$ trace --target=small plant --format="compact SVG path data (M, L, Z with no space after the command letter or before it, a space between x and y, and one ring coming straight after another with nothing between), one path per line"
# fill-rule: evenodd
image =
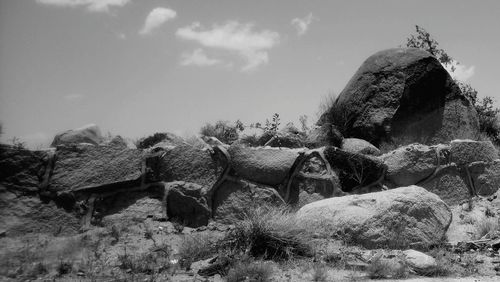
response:
M35 264L29 275L31 277L36 277L47 274L48 272L47 266L43 263L41 262L39 262Z
M231 144L238 139L239 135L238 132L244 129L243 123L238 120L235 125L231 125L229 121L218 121L213 125L208 123L200 129L200 134L203 136L212 137L216 137L220 141L227 144Z
M26 147L26 143L21 141L18 137L13 137L11 140L11 142L14 148L19 150L27 148Z
M184 237L182 241L179 249L180 261L181 267L189 268L192 263L199 260L208 258L215 253L215 244L210 240L209 236L205 234L206 235L191 235Z
M266 259L288 259L294 256L312 256L313 251L310 242L312 235L310 231L301 226L295 216L283 207L260 206L245 213L243 219L236 223L235 227L226 237L223 241L227 249L243 252L254 257L262 257Z
M57 268L57 272L59 276L62 276L68 274L72 271L73 267L73 266L72 262L68 261L63 261L61 260L58 265Z
M313 266L313 270L312 281L319 282L324 282L328 281L328 270L326 266L322 264L316 264Z
M480 239L486 236L492 235L495 231L496 232L500 230L499 222L497 218L493 218L488 217L484 218L475 223L475 237L476 239Z
M237 264L230 270L226 278L228 282L238 282L247 281L264 282L271 281L271 277L273 272L273 267L269 262L255 261L256 262L245 263L241 262Z
M447 250L443 248L435 248L428 254L436 259L436 266L427 270L424 272L420 271L419 274L422 275L432 277L442 277L447 276L452 273L453 269L453 265L451 259L452 254Z
M277 132L279 128L280 122L280 118L278 113L275 113L272 118L272 119L271 123L267 118L266 120L266 124L264 128L265 131L268 132Z
M112 244L114 244L119 241L120 236L120 232L121 232L119 227L117 225L113 225L111 228L110 234L114 241L114 243Z

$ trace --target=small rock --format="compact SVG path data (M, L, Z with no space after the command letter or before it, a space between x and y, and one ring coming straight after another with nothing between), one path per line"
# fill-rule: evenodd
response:
M428 255L415 250L410 249L403 252L410 267L417 273L428 273L430 269L434 269L437 265L436 260L432 257Z

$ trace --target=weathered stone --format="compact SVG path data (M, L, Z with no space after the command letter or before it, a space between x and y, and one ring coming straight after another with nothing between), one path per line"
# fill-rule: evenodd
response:
M236 219L241 219L244 213L261 205L279 205L284 204L283 200L273 188L260 185L256 185L242 180L236 181L229 180L222 183L222 185L215 191L213 199L213 217L217 220L225 222L230 222Z
M277 185L283 183L289 173L290 169L298 156L298 151L296 150L272 148L258 148L246 147L239 145L232 145L228 151L231 157L231 163L235 173L239 176L254 182L266 185Z
M450 205L456 205L462 203L467 200L471 198L471 193L466 180L464 173L460 171L456 165L451 165L440 170L433 178L426 182L421 184L425 189L439 196L446 204Z
M186 226L194 228L201 226L207 225L211 215L206 196L206 188L197 184L178 181L164 184L167 192L166 201L166 207L168 218L182 223Z
M73 214L67 213L64 209L60 208L53 202L43 203L38 197L26 196L18 196L8 191L2 191L0 194L0 223L1 229L5 231L7 237L14 237L23 236L30 233L35 234L45 233L55 235L73 235L77 233L80 227L80 222Z
M367 141L361 139L355 138L344 138L343 141L341 149L348 152L367 155L379 156L381 153L379 149Z
M469 165L469 169L476 193L481 196L489 196L495 194L499 190L500 186L500 159L497 159L491 162L474 162Z
M414 250L410 249L403 252L404 255L409 266L418 274L428 274L432 271L436 269L437 265L436 260L432 257L421 252Z
M0 183L10 190L15 190L22 193L27 192L29 193L38 192L41 180L48 162L48 153L41 151L33 151L25 149L20 149L10 146L0 144Z
M452 215L448 206L436 195L418 186L409 186L375 193L347 196L327 199L311 203L303 207L297 212L297 216L301 223L308 228L313 228L317 232L326 236L341 236L353 243L362 245L368 248L387 247L401 248L410 246L416 248L424 247L440 242L451 222Z
M106 146L71 145L73 146L59 146L56 152L56 160L50 183L49 190L54 192L79 190L79 188L100 186L111 183L140 180L143 156L143 152L139 150L128 149L123 147Z
M397 187L413 185L429 176L436 170L438 163L436 152L433 148L425 145L417 144L413 144L404 146L385 154L380 157L387 166L388 168L385 178Z
M207 187L212 187L222 173L225 165L215 158L213 158L208 150L204 150L193 147L187 144L183 144L165 151L165 155L159 161L158 171L159 173L159 180L166 182L181 181L195 183Z
M150 136L140 139L137 143L137 148L142 149L147 149L152 147L157 148L155 147L164 148L169 148L174 147L178 145L185 144L184 139L172 133L167 132L163 133L156 133Z
M479 126L476 112L470 101L463 95L448 73L437 59L429 53L420 49L406 48L395 48L377 52L366 60L351 79L331 108L320 117L319 124L332 122L341 128L344 135L364 139L377 146L383 141L403 137L410 143L423 140L447 141L457 138L475 138L479 131Z
M80 128L63 132L56 135L50 147L55 147L61 145L69 145L73 144L86 143L90 144L97 145L104 141L104 139L98 126L94 124L90 124Z
M337 173L344 192L349 192L356 188L358 188L369 185L377 181L382 179L387 168L385 164L377 158L360 154L351 153L332 147L326 147L324 151L324 155L334 171Z
M453 162L460 166L479 161L490 162L494 160L499 158L498 153L491 141L484 141L462 140L454 140L450 142L451 150L451 157Z
M293 205L296 207L300 207L312 202L320 200L334 196L334 192L338 190L341 191L341 185L337 174L329 175L326 166L322 160L316 157L312 157L304 162L300 170L300 172L292 181L288 203Z

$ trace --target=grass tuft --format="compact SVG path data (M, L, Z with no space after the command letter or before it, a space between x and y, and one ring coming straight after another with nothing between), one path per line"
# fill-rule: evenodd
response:
M482 218L482 219L475 223L475 237L476 239L480 239L486 236L491 235L496 232L500 230L500 227L499 222L497 218Z
M258 261L247 263L241 262L236 264L228 273L226 280L228 282L236 282L247 281L264 282L271 281L271 277L273 273L273 269L272 265L268 262Z
M310 243L312 236L311 232L300 225L296 217L283 207L260 206L253 210L247 211L244 215L242 220L236 223L235 227L224 240L227 247L236 251L243 252L254 257L261 257L267 259L288 259L294 256L311 256L313 252Z

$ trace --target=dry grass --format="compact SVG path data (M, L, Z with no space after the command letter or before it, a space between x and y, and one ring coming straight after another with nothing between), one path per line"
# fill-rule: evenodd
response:
M475 239L481 239L481 238L489 236L496 232L500 230L500 227L499 222L497 218L490 218L486 217L481 219L475 223Z
M192 263L196 261L208 258L216 253L216 242L213 242L209 236L205 234L197 234L195 235L189 235L183 238L179 249L180 263L182 267L189 268Z
M328 281L328 268L323 264L315 264L313 267L312 281L319 282L324 282Z
M268 259L289 259L294 256L311 256L313 252L310 243L312 236L311 232L302 226L298 221L295 216L288 211L285 207L259 207L245 213L242 220L236 223L235 227L225 239L225 247L230 249L248 254L254 257L262 257Z
M271 281L271 277L273 273L273 269L272 265L268 262L258 261L252 262L241 262L236 264L228 273L226 280L228 282L236 282L247 281L264 282Z

